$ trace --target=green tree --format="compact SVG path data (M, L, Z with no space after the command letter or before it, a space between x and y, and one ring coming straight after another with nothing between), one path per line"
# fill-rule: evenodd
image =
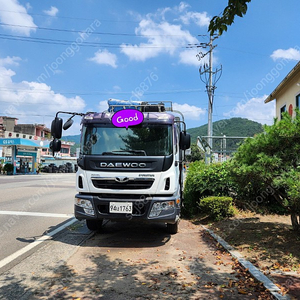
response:
M200 160L203 160L204 155L205 155L203 151L199 149L199 147L195 144L197 143L193 143L192 145L191 143L191 155L186 155L186 160L192 162Z
M277 201L290 212L292 224L294 230L300 231L299 219L300 211L300 158L299 154L300 150L300 114L297 109L295 118L291 118L286 112L281 121L275 120L274 125L270 126L265 126L265 132L258 135L251 139L249 138L241 145L230 164L231 175L238 188L237 195L241 197L245 197L250 200L256 199L257 202L268 201Z
M250 0L228 0L228 4L224 10L221 16L214 16L210 22L209 29L210 34L212 35L217 32L220 36L225 31L227 31L228 26L229 26L233 23L236 16L242 17L246 14L248 6L248 3L252 1Z

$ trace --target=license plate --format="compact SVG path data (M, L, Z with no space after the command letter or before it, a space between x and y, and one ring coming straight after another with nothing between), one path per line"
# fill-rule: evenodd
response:
M132 212L132 202L110 202L109 208L109 212L112 213L118 213L131 214Z

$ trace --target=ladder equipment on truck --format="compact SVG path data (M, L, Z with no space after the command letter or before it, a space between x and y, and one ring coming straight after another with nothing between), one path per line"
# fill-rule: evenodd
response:
M108 111L111 112L116 112L125 109L134 109L138 110L142 112L158 112L173 111L172 105L172 101L159 101L161 102L153 101L147 101L149 102L139 101L121 100L115 99L112 99L108 100L108 107L109 105Z
M184 117L182 113L182 112L173 109L173 105L171 101L146 101L148 102L142 101L121 100L117 99L109 99L108 102L108 112L113 112L113 113L126 109L134 109L138 110L142 112L172 112L180 114L182 122L183 120L184 122Z

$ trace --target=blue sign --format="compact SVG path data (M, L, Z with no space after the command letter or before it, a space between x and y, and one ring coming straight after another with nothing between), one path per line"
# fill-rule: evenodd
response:
M49 144L49 141L36 140L32 140L20 138L0 138L0 146L15 146L22 145L20 146L38 147L42 147L47 148Z
M20 156L32 156L36 157L36 152L30 151L23 151L17 150L17 155Z
M2 138L4 139L0 139L0 145L7 146L14 145L18 144L18 143L20 139L10 138Z

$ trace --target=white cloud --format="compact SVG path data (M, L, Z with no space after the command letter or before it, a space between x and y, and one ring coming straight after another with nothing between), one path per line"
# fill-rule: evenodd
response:
M275 61L279 59L299 60L300 60L300 51L294 48L290 48L286 50L282 49L278 49L273 52L271 56L271 58Z
M26 9L28 10L32 9L32 5L31 7L30 3L26 3L25 6L26 4Z
M35 32L37 27L34 23L33 18L27 13L27 9L23 6L16 0L0 0L0 8L1 6L0 14L0 18L1 22L12 25L17 25L15 26L3 26L4 29L9 30L15 33L24 35L29 37L31 32Z
M201 117L202 116L206 114L206 110L196 106L187 104L188 103L183 104L173 103L173 109L176 110L177 110L183 113L185 120L185 121L190 120L199 120Z
M108 65L114 68L117 68L117 63L116 65L117 57L115 54L111 53L106 49L103 50L98 50L94 55L94 57L87 59L90 61L100 64Z
M171 55L175 52L177 48L186 46L192 43L197 43L197 39L190 34L188 30L183 30L180 25L175 25L165 22L157 23L150 19L143 19L139 24L135 31L137 35L143 36L147 41L143 43L133 45L129 45L121 44L121 52L125 54L132 60L140 61L144 61L147 59L155 57L163 53L167 53Z
M0 66L5 66L12 65L17 66L19 65L19 61L21 61L21 58L19 57L14 56L12 57L8 56L5 58L0 58Z
M206 56L199 61L197 57L197 55L199 52L200 51L196 48L191 48L193 49L187 49L179 53L180 60L179 61L180 63L189 65L198 66L203 65L206 63L208 63L208 56ZM214 61L215 62L216 62L215 58Z
M180 12L182 12L191 6L185 2L180 2L179 7L178 5L177 10Z
M190 44L197 44L199 43L196 37L192 36L189 30L184 28L191 24L195 24L201 27L207 27L209 24L210 18L206 12L200 12L190 11L190 5L182 1L178 6L161 8L152 13L150 13L143 17L139 15L140 21L138 27L135 28L135 33L144 41L134 44L128 44L122 43L120 51L129 57L130 60L139 61L145 61L148 59L156 57L162 54L175 55L179 55L180 63L191 65L198 65L196 57L189 57L189 55L192 51L180 51L180 49L185 48ZM195 50L195 56L197 53Z
M262 97L256 98L252 98L247 101L241 101L237 103L236 107L227 113L223 113L225 117L240 117L249 119L260 123L269 125L273 124L273 122L275 115L275 101L270 102L265 105L264 101L267 97L267 94Z
M47 126L50 126L51 121L58 110L82 112L85 107L85 102L80 96L71 97L67 97L59 93L57 93L44 83L40 83L32 81L25 81L17 82L13 80L13 76L16 74L14 71L3 66L0 66L0 84L1 88L0 99L0 110L2 115L19 118L19 123L43 123Z
M104 112L102 111L108 110L108 104L107 100L102 100L104 101L100 101L98 105L98 111L100 112Z
M210 18L207 13L208 12L194 12L188 11L190 12L186 12L184 15L180 16L181 21L185 24L187 25L191 23L189 22L193 22L196 24L200 27L208 27L208 26L210 22Z
M55 17L59 11L56 7L52 6L51 7L49 10L44 10L43 12L48 15L52 17Z
M118 92L122 90L120 86L116 85L114 87L113 85L113 90L116 92Z

